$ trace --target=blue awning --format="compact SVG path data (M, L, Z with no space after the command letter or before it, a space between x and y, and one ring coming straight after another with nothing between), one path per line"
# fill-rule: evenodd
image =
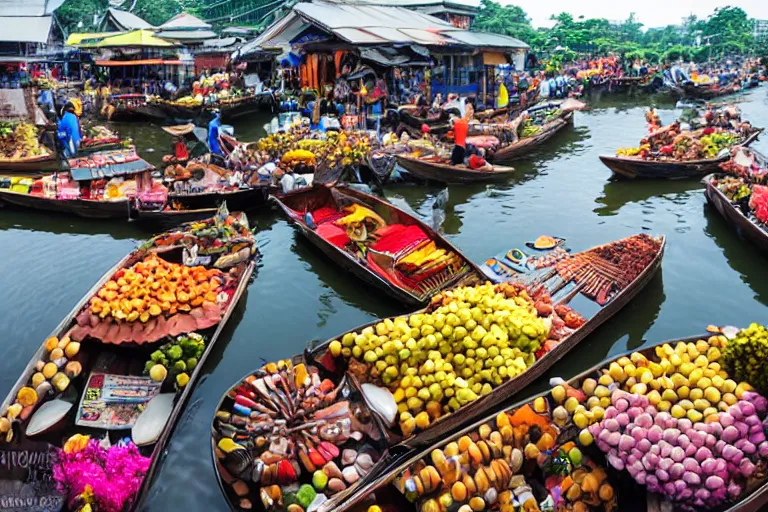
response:
M95 168L85 167L74 167L69 170L73 180L78 181L85 181L97 179L106 179L123 176L136 174L147 171L152 171L154 167L142 159L135 161L104 166Z

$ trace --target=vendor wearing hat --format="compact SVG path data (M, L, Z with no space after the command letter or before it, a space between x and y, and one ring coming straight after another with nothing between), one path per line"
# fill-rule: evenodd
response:
M75 100L69 100L62 109L62 116L58 124L58 137L64 150L64 156L67 158L73 158L76 154L79 148L80 142L82 138L80 128L80 124L79 119L76 113L77 112Z

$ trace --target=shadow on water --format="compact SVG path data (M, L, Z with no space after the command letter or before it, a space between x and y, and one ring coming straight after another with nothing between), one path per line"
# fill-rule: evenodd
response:
M698 179L684 180L629 180L612 177L604 185L602 194L594 202L603 205L593 210L599 216L610 216L617 215L620 209L629 203L641 203L655 197L675 196L703 188Z
M407 307L386 295L377 288L363 281L350 273L332 260L296 230L291 247L291 252L295 254L299 261L308 266L308 270L324 284L326 289L320 293L319 297L322 307L316 314L320 321L319 326L324 325L328 318L336 313L336 309L331 302L336 296L348 305L380 317L396 315L408 311ZM374 303L370 302L371 295L380 298Z
M71 216L26 209L18 209L8 206L1 206L0 211L0 231L14 230L44 232L57 235L62 234L87 235L108 235L117 240L133 239L140 240L148 237L147 232L141 229L138 224L133 224L126 221L111 219L83 219L76 216Z
M755 298L764 305L768 305L768 267L766 267L766 259L756 246L739 235L734 227L729 224L712 205L706 202L703 209L706 220L704 232L709 238L713 240L724 256L729 266L739 274L741 279L755 294Z

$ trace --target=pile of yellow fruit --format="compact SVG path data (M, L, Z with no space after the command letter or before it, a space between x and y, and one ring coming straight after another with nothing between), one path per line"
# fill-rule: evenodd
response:
M649 359L638 351L611 363L598 379L588 378L582 382L581 389L586 397L585 401L580 400L565 386L556 386L551 390L552 397L558 405L553 412L553 420L561 425L572 421L578 427L583 429L603 418L606 408L612 405L610 385L618 384L621 390L647 397L649 403L661 412L668 412L674 418L688 418L692 423L716 421L719 410L725 412L740 399L745 392L754 390L748 382L737 383L720 367L721 352L728 342L724 336L717 335L694 342L678 342L675 346L664 344L654 348L658 362ZM592 437L587 430L582 430L579 438L584 446L592 443ZM534 408L544 408L544 402L541 398L539 403L534 402Z
M552 320L538 316L533 300L524 288L511 284L495 285L488 283L478 286L456 288L436 296L427 312L386 320L357 332L351 332L329 344L331 355L350 360L350 369L362 379L383 384L392 392L398 405L401 431L407 436L417 429L424 429L433 421L491 392L495 387L527 370L536 360L535 354L549 335Z
M80 362L72 360L80 353L80 343L73 341L67 336L63 336L60 340L54 336L46 340L45 344L46 360L41 360L36 363L36 371L31 377L29 383L18 391L15 401L5 410L0 418L0 434L5 434L5 441L10 442L13 437L12 422L26 420L38 405L47 397L56 393L63 393L68 387L71 379L79 376L82 371L82 366Z
M90 312L103 318L109 315L118 320L132 322L138 320L144 322L163 313L170 315L180 312L187 312L206 301L215 303L221 284L218 278L222 273L219 269L207 269L203 266L189 267L168 262L153 254L126 270L119 270L99 291L90 301Z

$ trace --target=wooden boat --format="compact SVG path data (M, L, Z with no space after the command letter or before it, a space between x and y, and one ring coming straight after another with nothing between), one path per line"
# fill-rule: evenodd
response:
M198 118L205 110L204 105L183 105L171 103L163 100L151 99L147 101L147 107L154 113L164 118L172 120L190 120Z
M508 161L524 155L534 150L539 146L556 135L560 131L567 126L573 121L573 111L566 113L562 116L542 126L541 131L533 136L520 139L513 143L495 150L489 158L493 161Z
M441 290L462 283L479 279L482 275L480 269L469 261L459 250L421 221L382 199L348 187L339 187L331 189L322 185L298 190L273 198L301 233L332 260L365 282L379 289L406 305L423 305L435 294ZM410 287L400 280L401 275L393 270L394 262L381 261L380 256L371 251L371 257L363 261L350 251L329 241L308 225L304 217L307 211L316 211L320 208L331 208L338 210L355 202L375 211L388 225L399 224L406 226L417 226L440 248L454 253L457 257L457 264L452 271L439 273L420 286Z
M600 160L616 174L624 178L655 179L679 179L690 178L704 175L718 171L720 164L728 160L730 156L726 154L717 158L687 161L667 161L647 160L637 157L600 155ZM758 129L744 140L740 145L748 146L757 139L763 129Z
M146 491L157 469L167 444L198 380L202 375L204 363L212 351L234 309L247 287L255 269L255 242L252 235L243 238L239 235L223 239L226 256L245 244L250 255L222 268L228 272L221 290L225 297L216 307L221 316L207 328L195 330L205 337L205 345L186 385L176 392L170 378L163 383L161 388L140 376L151 352L171 338L165 337L153 343L108 343L88 335L79 346L79 351L56 362L66 365L71 377L62 393L57 386L47 393L38 395L35 404L27 406L23 413L13 420L9 436L4 433L0 447L0 457L10 463L0 466L0 486L3 490L5 503L23 503L9 508L31 512L53 512L71 509L68 497L58 490L52 477L54 458L50 452L52 448L61 447L71 434L84 432L96 439L106 438L112 444L125 437L138 439L140 454L151 459L140 488L123 510L137 510L138 500ZM160 258L168 262L181 262L184 248L179 239L203 247L192 228L184 226L182 231L160 235L124 257L96 283L54 330L51 335L36 352L2 404L3 415L9 414L20 390L27 388L40 363L51 358L50 342L54 337L67 347L65 337L69 336L74 344L76 330L82 331L83 315L88 316L92 298L126 269L146 258ZM156 399L166 409L145 419L139 411L141 400L130 406L118 405L109 399L99 383L111 382L118 390L126 381L141 382L146 395L138 388L124 388L131 396L153 397L145 410L150 411ZM53 403L57 406L71 404L70 410L51 415L39 412ZM245 216L236 214L225 220L247 223ZM104 405L103 414L91 414L96 403ZM81 407L87 391L86 408ZM41 425L39 414L48 422ZM214 263L224 261L214 255Z
M111 96L111 103L115 109L109 117L110 121L124 122L141 121L148 119L158 118L158 113L148 106L145 94L121 94Z
M340 512L360 512L375 504L384 512L400 511L405 512L424 510L418 506L427 498L436 497L446 492L450 495L451 482L462 479L449 476L449 481L438 480L436 488L432 494L411 492L408 500L404 495L403 485L408 478L419 475L422 468L433 463L448 444L457 442L460 438L468 436L476 442L480 439L478 435L481 426L488 425L491 432L497 429L497 417L504 411L520 419L529 418L535 409L534 401L541 404L543 398L547 411L543 413L546 424L552 424L552 412L557 404L552 397L551 390L525 398L510 405L486 410L482 418L463 428L440 437L436 436L424 443L406 442L401 444L398 451L392 450L383 456L378 465L383 469L368 474L364 481L333 510ZM565 445L569 441L575 442L583 456L604 469L605 480L616 491L610 494L619 502L613 502L613 510L653 512L673 509L662 504L663 497L636 483L628 473L614 468L596 444L585 446L577 442L578 429L568 423L566 427L558 429L560 434L556 439L556 447ZM758 512L768 507L768 480L762 472L752 474L741 494L716 507L696 510L718 510L724 512ZM581 373L566 382L570 387L581 389L585 379L597 379L608 372L609 364L640 355L650 361L659 361L655 349L667 344L673 348L679 343L687 344L711 339L712 332L700 335L666 341L638 351L630 351L611 358ZM522 470L526 477L526 484L538 483L544 490L542 476L530 473L531 467L525 468L526 456ZM579 500L582 496L572 493L568 501ZM581 510L603 510L601 502L595 509L585 508ZM569 475L576 465L564 474ZM461 475L469 468L461 468ZM464 501L474 494L470 492Z
M462 184L497 181L502 181L512 176L515 171L514 167L493 165L494 171L474 170L462 165L458 166L421 159L404 155L396 155L397 163L415 177L424 180L452 184Z
M384 435L389 447L366 475L327 502L321 505L318 511L324 512L350 509L374 490L387 484L397 465L413 454L415 449L435 445L453 435L461 428L471 424L520 393L531 383L551 368L554 363L563 357L590 333L628 303L651 279L660 265L664 250L664 238L660 236L656 254L630 284L613 297L611 301L595 311L594 304L579 293L587 288L567 285L564 289L557 278L551 280L551 270L542 269L516 276L533 287L540 285L554 294L559 305L573 302L574 307L584 311L591 310L585 323L573 330L553 348L539 357L528 369L509 380L503 382L487 394L461 407L453 413L435 419L423 430L413 435L405 435L394 427L389 427ZM341 382L345 379L351 380L357 386L366 385L366 373L362 373L360 368L353 371L343 358L334 358L330 351L331 343L362 332L366 329L375 329L389 322L399 321L401 317L395 317L366 324L307 350L304 355L292 358L294 364L302 363L325 370L322 374L335 382ZM237 499L229 486L237 475L222 473L221 454L214 447L221 486L228 498ZM589 304L576 304L581 299L587 300ZM627 240L620 240L614 244L622 244ZM607 244L598 248L604 248L612 244ZM233 395L228 394L230 402ZM298 429L302 425L293 425ZM408 321L408 314L403 317Z
M54 153L51 154L28 158L12 160L0 160L0 174L16 176L38 176L64 169L66 169L66 163L61 161Z
M708 200L733 228L743 237L749 240L753 243L761 250L768 253L768 231L755 219L744 214L740 207L732 202L717 186L713 184L713 179L723 175L711 174L702 179L702 183L706 186L705 193Z
M194 210L154 210L132 209L130 220L152 227L152 228L169 229L184 223L201 220L210 217L216 213L217 208L203 208Z
M85 218L120 218L124 219L128 218L131 209L130 202L126 199L114 201L103 201L80 199L64 200L16 192L5 189L0 189L0 201L13 206L38 210L76 215Z
M267 203L270 188L266 185L256 185L232 191L220 191L193 193L168 193L168 202L174 202L179 204L188 210L198 210L208 208L215 208L226 202L228 206L231 210L249 210L264 207Z
M723 87L717 87L714 85L698 85L691 83L686 83L682 85L684 97L707 99L711 99L717 97L736 93L741 91L742 89L740 85L736 83Z

